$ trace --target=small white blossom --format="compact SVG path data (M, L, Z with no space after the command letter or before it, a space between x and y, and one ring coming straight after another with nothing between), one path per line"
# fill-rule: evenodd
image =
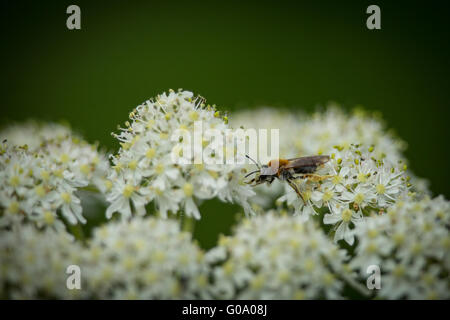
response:
M126 128L120 128L121 133L113 135L121 142L120 151L111 158L115 169L109 178L114 186L108 195L108 200L111 204L107 211L108 218L115 212L119 212L125 217L129 217L134 210L139 214L145 212L144 206L151 202L155 204L161 217L167 217L168 213L177 213L183 210L186 215L199 219L200 215L197 205L198 201L217 197L223 201L237 203L243 206L246 213L251 213L251 209L246 200L255 194L242 180L242 166L235 164L212 164L204 159L201 164L194 164L194 157L199 151L194 148L190 156L185 155L191 163L174 163L171 152L179 147L180 140L171 139L181 129L193 135L195 122L202 121L203 130L216 129L225 136L228 128L227 117L221 117L214 107L204 105L201 97L194 97L191 92L181 91L161 94L134 109L130 115L130 122L126 121ZM206 152L212 142L204 137L202 144L208 157L215 156ZM182 143L192 143L186 139Z
M220 238L218 246L207 253L207 260L212 264L221 263L213 269L214 283L212 289L213 295L218 298L257 299L301 299L328 298L335 299L341 297L342 281L338 276L345 258L345 253L339 249L310 221L306 221L290 216L281 216L274 211L263 215L244 220L237 228L233 236Z
M80 188L92 186L102 190L105 185L105 179L109 169L108 159L101 152L97 151L97 147L89 144L74 134L68 129L62 126L51 124L37 124L30 122L23 125L17 125L11 126L0 132L0 137L7 140L0 148L0 212L0 226L9 226L25 220L33 221L40 227L50 227L60 230L65 228L59 217L63 216L70 224L83 223L87 222L82 215L82 206L77 192ZM22 130L31 136L21 135ZM14 143L26 143L20 146Z
M406 148L406 143L387 130L384 123L378 114L366 112L358 109L351 113L347 113L335 105L330 105L323 111L319 111L310 116L304 113L293 113L273 108L265 108L235 113L230 121L236 127L274 129L280 129L280 157L287 159L304 156L326 154L330 155L336 152L335 146L339 146L340 152L345 152L353 145L359 145L373 148L372 156L378 159L382 159L384 163L390 166L397 166L400 160L403 166L407 164L403 152ZM274 200L283 193L282 183L274 183L270 186L262 185L255 188L257 195L250 200L266 208L270 208ZM425 180L417 178L412 174L408 172L412 183L417 191L424 193L429 191ZM363 179L368 175L372 166L367 167L362 164L358 168L357 176ZM334 181L343 182L337 186L349 184L344 181L338 181L349 175L339 172L331 173L337 175ZM389 198L390 192L394 188L388 188L384 197ZM262 163L272 159L260 159ZM296 212L300 213L304 210L296 208ZM260 150L263 154L267 154L267 150ZM307 213L313 213L309 209Z
M189 233L180 231L179 223L173 220L166 220L151 218L134 217L133 219L114 222L110 222L94 231L93 237L83 255L84 257L82 265L86 279L87 290L93 298L106 299L183 299L206 298L206 288L208 284L208 277L207 266L204 262L203 253L192 241Z
M365 272L368 266L374 264L379 266L381 270L381 289L376 292L378 297L390 299L450 299L450 286L448 280L448 275L450 271L450 236L449 232L450 218L450 203L442 197L433 199L425 198L417 202L409 197L399 201L389 209L387 214L368 217L366 223L357 225L354 232L359 241L356 251L356 255L349 264L358 271L363 279L367 276Z
M69 290L66 285L68 275L66 271L69 265L80 265L82 248L70 235L63 231L59 232L49 229L41 231L30 225L24 225L20 230L4 231L0 232L0 294L2 298L17 299L61 299L82 298L83 290Z
M408 194L409 190L408 179L404 172L404 164L393 165L384 160L374 158L376 153L373 147L368 147L351 145L345 149L341 146L336 146L329 162L317 171L317 176L326 176L325 180L317 181L314 177L296 180L297 185L305 200L305 204L288 185L285 189L287 194L278 199L278 203L286 202L288 206L294 206L296 214L301 214L305 219L319 211L324 213L323 223L333 225L334 241L343 240L352 246L354 242L354 236L351 230L357 223L364 223L363 217L375 212L380 213L386 212L391 205L395 204L397 199Z

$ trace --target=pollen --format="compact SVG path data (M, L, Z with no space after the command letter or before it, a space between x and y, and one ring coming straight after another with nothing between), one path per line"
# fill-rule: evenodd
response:
M149 148L146 152L146 158L150 159L154 157L156 152L157 151L153 148Z
M327 272L327 273L323 275L323 280L324 284L329 286L333 284L335 281L335 276L331 273Z
M65 153L60 156L60 161L63 163L67 163L70 159L68 155L68 154Z
M69 193L65 192L64 191L61 195L61 197L65 203L71 203L71 195Z
M154 119L150 119L147 123L146 126L147 129L151 129L155 123L155 120Z
M128 184L124 187L123 192L123 196L127 198L131 197L131 195L132 195L134 191L134 187L132 185Z
M359 205L363 202L365 198L364 194L360 193L359 193L355 196L354 201L355 203Z
M336 185L342 182L343 181L343 177L339 175L335 175L332 180L332 182L335 186Z
M16 201L12 201L9 206L8 209L9 212L14 214L19 212L19 203Z
M55 218L52 212L50 211L45 211L43 215L44 220L47 225L52 225L54 223L55 219Z
M41 185L39 185L35 187L35 191L38 196L41 197L45 196L46 192L44 187Z
M81 165L80 170L84 175L88 175L90 171L90 167L86 164L82 164L84 165Z
M133 160L128 163L128 168L132 170L135 170L137 167L137 160Z
M113 185L113 183L109 180L105 180L104 183L106 190L111 190L111 189Z
M158 163L160 164L156 165L155 169L156 173L160 175L161 174L164 172L164 165L162 163Z
M193 194L194 189L192 184L190 183L185 183L183 187L183 191L186 196L187 197L191 197Z
M50 173L48 171L44 170L42 170L40 174L41 174L41 178L45 181L49 180L50 176Z
M359 173L357 176L358 181L363 183L367 181L367 175L363 173Z
M379 184L376 186L376 190L378 194L384 194L386 191L386 189L384 185L383 184Z
M9 182L11 186L16 187L20 184L20 180L19 176L16 175L12 177L11 178Z
M351 220L352 214L352 210L348 209L345 209L342 213L342 220L345 222L349 222Z
M327 202L333 198L334 194L332 191L328 190L323 194L322 198L324 202Z
M189 114L189 118L193 121L194 121L198 120L199 116L198 112L194 111L191 111Z

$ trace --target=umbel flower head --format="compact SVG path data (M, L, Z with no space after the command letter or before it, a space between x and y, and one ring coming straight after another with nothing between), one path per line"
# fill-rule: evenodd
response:
M0 201L0 226L9 226L16 222L25 221L34 221L39 227L48 226L58 229L64 229L60 217L64 217L70 224L84 223L85 219L82 215L82 208L76 191L80 188L91 185L100 189L104 188L109 165L107 158L97 150L96 146L89 144L63 127L51 124L46 125L42 124L26 123L23 127L19 125L11 126L0 133L2 139L6 138L7 142L2 144L0 148ZM34 133L28 139L20 134L22 127L25 132ZM31 147L26 143L22 145L14 145L13 143L29 142ZM50 132L53 128L55 135L52 137Z
M319 155L330 155L336 152L336 145L343 152L347 151L353 145L360 145L372 149L371 157L382 159L385 164L395 166L400 160L403 165L407 164L403 152L406 148L406 143L398 138L392 131L386 129L385 123L377 113L372 113L357 109L350 113L344 111L335 105L331 104L323 111L318 111L311 115L304 113L292 113L273 108L264 108L248 111L236 112L230 122L235 126L242 126L246 128L272 128L280 130L280 157L286 159L304 156ZM269 199L274 200L283 193L283 188L276 182L269 187L262 185L255 188L257 194L251 201L268 209L273 202ZM427 182L417 178L409 172L408 174L416 189L424 193L428 191ZM261 159L262 163L271 159ZM267 154L266 150L262 150L263 154Z
M214 265L212 292L216 298L259 299L292 299L339 298L343 284L338 275L341 271L342 264L345 258L345 252L336 247L311 220L303 221L297 217L283 215L272 211L263 215L244 220L236 229L233 236L220 238L218 246L207 253L207 260Z
M28 149L31 151L36 151L47 141L52 140L56 140L60 141L64 140L69 136L75 136L69 126L63 124L51 122L41 122L33 120L27 120L27 121L12 124L5 127L1 130L0 135L1 141L6 139L9 144L19 146L27 145Z
M450 271L450 203L441 196L435 199L425 198L419 201L414 201L410 199L400 200L383 215L368 217L366 223L357 225L354 231L359 241L355 255L350 264L361 276L364 282L367 276L366 271L370 265L379 266L381 273L381 289L375 290L378 298L391 299L450 299L450 285L448 279Z
M169 212L176 213L182 210L188 216L199 219L200 215L197 205L199 201L216 197L225 202L236 202L243 206L246 213L251 211L246 199L255 193L242 180L241 164L218 164L205 161L195 164L193 158L199 153L195 148L191 156L182 155L191 162L185 163L174 162L173 155L180 155L183 149L180 145L191 145L192 139L179 139L178 132L187 132L191 137L195 135L194 131L196 123L201 123L203 130L214 129L225 136L228 128L227 118L221 116L214 106L206 106L202 98L193 96L191 92L179 90L161 94L134 109L130 114L130 121L126 123L126 128L120 128L120 134L113 134L120 142L121 148L112 159L115 169L109 177L113 187L108 194L107 200L111 203L106 213L108 218L115 212L119 212L125 217L130 217L133 211L141 215L145 214L145 205L154 202L161 216L166 217ZM200 156L215 157L214 152L206 153L213 141L203 136L201 144L205 152Z
M208 284L207 271L207 266L204 262L203 253L192 241L190 233L180 231L180 226L178 222L170 219L164 219L135 217L130 220L112 221L94 231L93 238L84 254L82 266L83 274L86 279L87 290L93 298L108 299L191 299L204 297L205 288Z
M394 204L398 198L408 194L410 185L407 177L404 173L406 166L400 162L393 166L383 159L377 159L374 148L356 145L350 145L349 147L335 146L335 150L331 155L330 161L326 163L324 168L318 170L317 174L309 178L296 180L297 185L304 199L300 199L294 191L289 188L284 196L278 199L278 203L286 202L289 206L294 208L295 214L307 219L311 216L325 212L322 223L333 225L334 241L344 240L351 246L354 242L354 235L351 231L351 227L364 222L364 217L373 214L381 214Z
M38 230L33 225L24 225L23 228L0 232L0 297L10 299L61 299L80 298L83 291L79 290L69 290L66 285L68 276L66 272L68 267L80 263L82 248L80 244L74 241L73 237L65 232L56 232L52 229Z

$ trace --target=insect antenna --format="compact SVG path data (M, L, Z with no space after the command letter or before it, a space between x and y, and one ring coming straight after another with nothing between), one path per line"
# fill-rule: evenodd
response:
M249 173L247 175L246 174L244 178L246 178L255 173L259 172L261 170L257 170L253 171Z
M258 168L259 169L261 169L259 164L253 159L248 155L245 156L252 161Z

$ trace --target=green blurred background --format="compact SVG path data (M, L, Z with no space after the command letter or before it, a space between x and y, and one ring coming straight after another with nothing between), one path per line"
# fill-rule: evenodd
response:
M147 99L170 88L189 89L230 111L266 105L303 109L309 111L330 101L335 101L350 109L357 105L382 112L389 126L410 144L407 153L411 169L418 175L429 179L434 193L449 196L448 142L449 94L448 86L450 46L448 31L448 17L450 13L443 1L239 1L176 2L172 1L1 1L1 123L30 118L50 120L66 120L90 141L98 141L112 151L118 146L109 133L126 120L130 110ZM196 226L196 236L206 248L212 245L218 232L228 233L237 207L212 202L202 206L203 218ZM366 28L366 9L372 3L381 7L382 30L371 31ZM66 7L75 3L81 7L81 30L67 30L66 25Z

